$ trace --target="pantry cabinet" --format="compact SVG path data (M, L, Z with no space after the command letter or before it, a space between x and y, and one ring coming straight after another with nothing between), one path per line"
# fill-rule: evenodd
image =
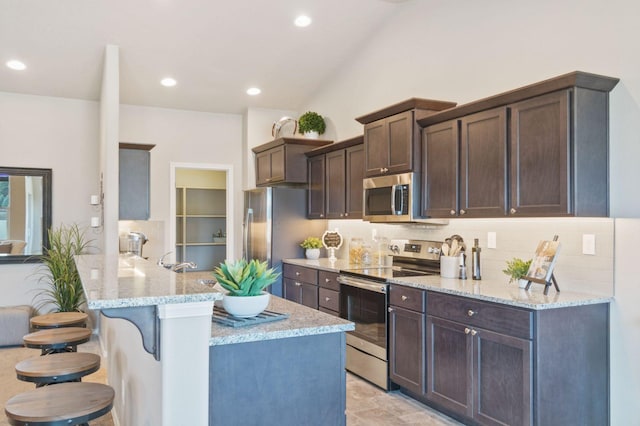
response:
M417 121L423 128L422 136L423 197L422 212L426 217L481 217L608 216L608 93L617 83L619 79L578 72L566 75L431 115Z

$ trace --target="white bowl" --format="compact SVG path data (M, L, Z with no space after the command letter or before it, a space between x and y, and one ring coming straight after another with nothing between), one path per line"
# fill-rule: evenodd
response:
M270 294L263 291L261 295L255 296L234 296L225 294L222 300L223 308L230 314L235 317L244 318L254 317L264 311L268 305L270 298Z

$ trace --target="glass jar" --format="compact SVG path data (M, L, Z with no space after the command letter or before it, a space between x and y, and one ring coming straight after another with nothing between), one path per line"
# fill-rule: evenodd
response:
M349 264L360 264L362 260L362 250L363 242L362 238L357 238L353 237L355 238L351 238L349 246Z
M385 261L386 257L389 253L389 240L385 237L378 237L374 243L373 264L380 266L386 266Z
M365 242L362 246L362 251L361 260L363 265L367 266L371 265L372 261L372 248L371 244Z

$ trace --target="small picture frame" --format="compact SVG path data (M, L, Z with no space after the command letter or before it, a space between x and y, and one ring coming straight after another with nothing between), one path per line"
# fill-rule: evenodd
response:
M532 282L545 285L544 295L548 294L549 287L553 284L557 292L560 291L554 276L553 272L560 250L560 243L556 234L553 240L543 240L539 242L533 259L526 276L522 279L529 281L525 289L528 290Z

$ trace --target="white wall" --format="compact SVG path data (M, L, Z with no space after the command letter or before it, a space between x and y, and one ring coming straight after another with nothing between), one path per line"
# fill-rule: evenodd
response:
M230 114L218 114L126 105L122 105L120 109L120 142L126 142L157 145L150 151L150 183L150 220L164 221L165 229L164 235L169 236L170 202L170 162L178 163L231 164L234 170L234 208L236 212L242 211L243 200L242 195L242 116ZM233 233L235 257L240 256L241 240L241 221L235 221ZM166 237L165 252L175 251L175 247L170 247ZM230 237L233 230L227 230Z
M97 194L99 185L98 158L99 154L98 133L99 107L96 102L8 93L0 92L0 162L3 166L47 168L52 168L52 199L53 226L76 224L86 228L95 212L89 202L91 194ZM31 304L39 286L33 273L38 264L17 264L13 265L0 265L0 305ZM87 238L95 240L93 245L101 247L102 234L95 234L91 229L87 231Z
M636 196L640 172L637 162L640 155L640 58L636 53L640 30L636 20L640 14L640 3L634 0L613 0L605 2L597 0L541 0L533 2L515 2L506 0L458 1L435 0L403 3L397 14L362 48L305 107L331 117L339 139L362 134L362 126L353 119L358 116L411 97L418 97L454 101L462 104L576 70L617 77L622 79L610 95L610 204L612 217L640 218L640 197ZM640 300L640 291L635 278L635 252L640 230L637 226L616 226L615 237L616 249L614 286L617 297L612 307L611 333L612 385L612 425L625 425L635 422L634 402L640 399L637 369L632 365L640 356L639 334L640 322L636 313ZM624 244L618 240L624 236Z

